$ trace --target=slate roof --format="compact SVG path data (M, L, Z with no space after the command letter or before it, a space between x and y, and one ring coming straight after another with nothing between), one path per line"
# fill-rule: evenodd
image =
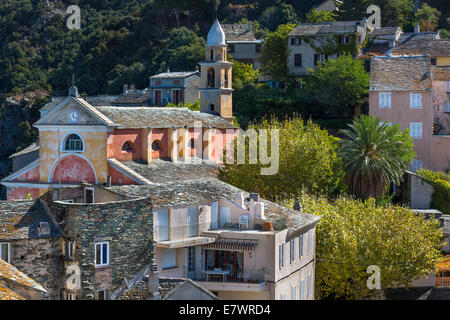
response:
M61 232L56 225L54 225L50 217L47 213L39 200L17 200L15 201L0 201L0 240L19 240L35 238L47 238L61 236ZM37 227L40 222L48 222L50 229L50 235L39 235Z
M450 81L450 66L431 66L432 78L432 80L443 81Z
M139 105L146 104L151 97L151 91L149 90L130 90L120 95L113 101L112 100L112 104L117 105Z
M222 27L224 31L227 43L229 41L256 41L253 31L250 24L222 24Z
M356 32L356 26L360 25L361 21L352 21L348 22L342 21L337 22L310 23L300 24L291 31L287 36L312 36L316 35L337 34L347 34L351 33Z
M18 152L15 153L10 156L9 158L14 158L18 156L24 155L32 152L40 150L39 149L39 142L37 141L27 147Z
M166 72L155 75L148 77L151 79L164 79L171 78L169 79L176 78L186 78L192 75L196 74L200 75L200 72L198 71L188 71L186 72Z
M249 193L215 178L208 178L186 181L181 181L156 185L145 185L113 186L106 189L122 195L133 196L150 197L155 207L164 207L185 206L195 204L202 204L214 202L220 199L225 200L234 201L238 193L243 192L247 208L249 204ZM320 218L316 216L304 213L281 206L268 200L260 199L265 205L265 217L274 222L274 225L283 225L282 230L285 227L296 229L308 226L313 223L317 222Z
M98 95L96 96L88 96L84 98L89 104L93 106L98 106L111 105L121 96L111 95ZM40 111L50 111L65 99L68 98L65 96L55 96L57 97L52 97L52 100L50 101L41 108Z
M136 172L140 175L154 183L162 183L198 179L199 177L212 178L216 177L218 173L218 164L212 161L199 159L200 163L192 163L180 161L176 162L161 160L163 159L154 159L148 164L146 164L133 161L122 161L121 163L130 169Z
M44 292L47 292L43 287L34 280L29 277L20 271L12 265L1 259L0 260L0 279L2 279L13 282L20 285L25 286L32 289ZM0 293L1 295L1 288Z
M396 27L382 27L379 29L374 29L369 35L369 39L375 38L381 36L381 37L386 36L395 36L400 27L398 26L394 26Z
M394 47L389 51L394 55L423 55L427 54L433 57L450 56L450 39L436 39L438 34L437 32L425 32L423 33L405 33L400 36L395 47Z
M430 72L430 67L429 56L410 56L388 57L374 56L371 61L370 84L369 89L377 91L410 90L431 90L432 84Z
M8 288L0 284L0 300L27 300L21 296Z
M122 107L105 106L95 108L121 128L172 128L193 127L195 121L201 122L203 127L226 129L227 128L236 128L229 122L221 117L206 113L192 111L186 108L152 107Z

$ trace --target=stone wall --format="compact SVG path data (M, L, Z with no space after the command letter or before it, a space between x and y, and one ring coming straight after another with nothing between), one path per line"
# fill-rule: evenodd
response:
M80 289L72 291L77 294L77 299L96 299L98 290L107 290L108 294L117 289L123 284L124 278L128 280L146 265L150 264L153 241L153 217L151 199L141 198L140 199L96 204L75 204L53 203L52 208L56 218L60 222L66 238L75 242L75 247L73 260L67 263L66 266L75 265L80 269ZM95 241L110 241L110 263L107 267L95 267Z
M61 289L63 285L64 267L64 259L62 250L63 246L63 242L62 238L43 238L39 239L28 239L11 242L11 258L10 263L18 269L41 285L47 290L49 295L43 299L57 300L61 299Z

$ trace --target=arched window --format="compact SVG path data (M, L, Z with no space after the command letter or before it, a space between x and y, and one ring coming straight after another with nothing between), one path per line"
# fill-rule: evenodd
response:
M159 140L154 140L156 141L153 141L152 145L152 149L153 151L157 151L161 150L161 144Z
M192 138L190 140L190 148L193 149L195 148L195 140L196 139Z
M214 54L212 49L210 52L210 60L213 61L214 60L213 57Z
M230 87L228 85L228 72L229 71L225 70L224 79L224 87L226 88Z
M128 152L132 152L133 151L132 144L130 141L128 141L124 143L122 147L122 151Z
M207 77L208 84L208 88L214 88L215 78L215 72L213 68L209 68L208 70Z
M82 151L83 149L83 143L81 137L76 134L70 134L66 139L65 141L64 150L71 151Z

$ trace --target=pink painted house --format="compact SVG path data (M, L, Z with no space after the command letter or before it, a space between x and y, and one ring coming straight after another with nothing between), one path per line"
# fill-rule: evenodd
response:
M413 56L374 56L371 61L371 68L369 94L369 113L380 118L382 122L398 123L402 130L409 129L410 134L414 141L414 150L417 155L412 164L412 170L419 168L426 168L434 170L447 170L450 166L450 139L448 123L448 113L443 109L448 102L447 86L440 83L449 81L448 73L448 67L431 67L429 55L417 55ZM439 130L435 129L438 119L446 119ZM447 68L443 70L436 68Z

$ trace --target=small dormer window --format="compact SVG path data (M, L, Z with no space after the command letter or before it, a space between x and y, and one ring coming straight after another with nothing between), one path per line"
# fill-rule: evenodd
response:
M133 150L132 145L130 141L128 141L124 143L122 147L122 151L127 152L132 152Z
M83 151L83 144L82 140L80 136L76 134L70 134L66 139L65 141L64 150L69 151Z
M38 225L37 230L38 228L38 235L41 236L49 235L50 233L50 227L48 222L40 222Z

